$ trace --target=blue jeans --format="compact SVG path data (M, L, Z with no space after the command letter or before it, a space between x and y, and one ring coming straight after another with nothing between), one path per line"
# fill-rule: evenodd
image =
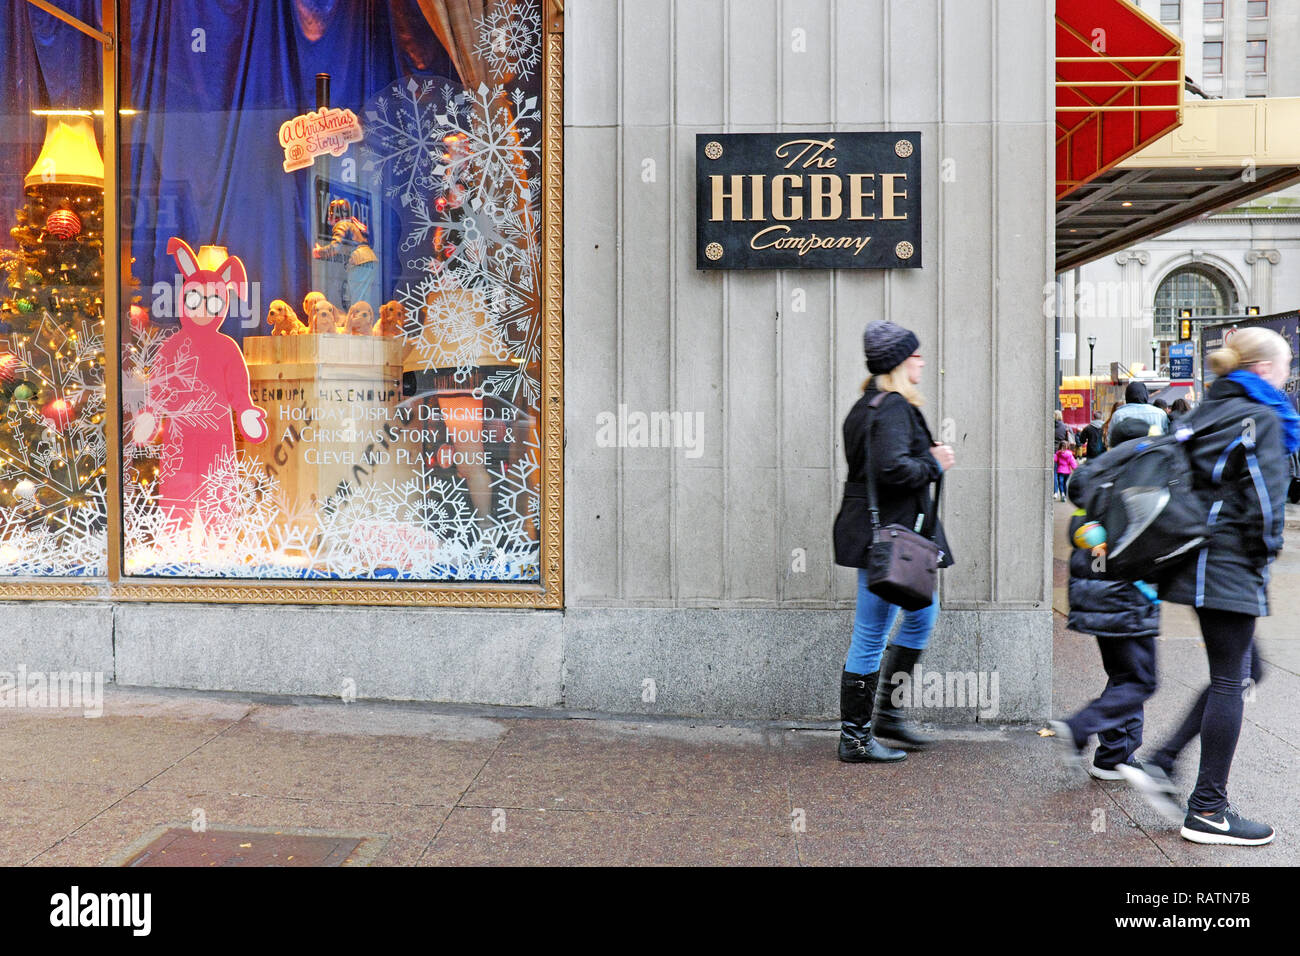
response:
M1055 491L1063 496L1067 493L1067 487L1070 476L1068 473L1058 473L1056 475L1056 484Z
M856 674L870 674L878 671L887 638L901 610L903 618L902 624L894 643L921 651L926 647L937 617L939 606L938 597L927 607L914 611L903 611L896 605L886 602L869 591L867 571L859 568L856 611L851 643L844 670Z

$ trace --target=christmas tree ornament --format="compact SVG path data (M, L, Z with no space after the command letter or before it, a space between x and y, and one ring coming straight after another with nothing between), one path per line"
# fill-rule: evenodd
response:
M26 401L31 399L34 394L34 391L28 384L22 383L17 386L13 392L13 399L20 401Z
M62 433L75 416L75 409L72 403L62 398L56 398L43 407L42 414L51 427Z
M129 311L131 329L137 332L143 332L148 329L150 321L149 311L139 305L131 305Z
M17 357L10 353L0 353L0 382L8 382L13 380L15 371L20 363Z
M21 500L30 500L34 498L36 494L36 485L29 479L24 478L17 483L13 489L13 493L15 497Z
M50 214L46 221L46 231L54 237L64 241L72 239L82 231L82 221L73 210L64 208L56 210Z
M20 313L27 314L34 312L35 308L35 304L29 299L25 298L21 298L16 301L15 305Z

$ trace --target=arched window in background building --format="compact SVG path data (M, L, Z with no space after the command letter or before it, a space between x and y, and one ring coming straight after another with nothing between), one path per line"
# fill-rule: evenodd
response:
M1177 317L1182 309L1192 309L1192 317L1231 315L1237 312L1236 296L1231 282L1220 270L1202 263L1179 267L1164 278L1157 290L1154 303L1154 333L1157 338L1168 340L1177 338Z

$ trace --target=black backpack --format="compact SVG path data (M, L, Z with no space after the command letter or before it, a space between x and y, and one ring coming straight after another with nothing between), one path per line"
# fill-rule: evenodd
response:
M1195 433L1185 426L1172 435L1135 438L1117 445L1075 471L1067 486L1070 499L1106 530L1107 544L1103 566L1098 569L1104 577L1132 581L1156 581L1196 552L1208 540L1208 508L1201 494L1195 490L1187 443Z

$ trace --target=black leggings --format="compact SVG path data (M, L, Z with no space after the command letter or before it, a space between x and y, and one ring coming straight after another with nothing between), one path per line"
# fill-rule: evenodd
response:
M1178 728L1153 757L1151 762L1170 774L1183 749L1200 734L1210 687L1207 685L1189 710ZM1259 655L1257 643L1252 642L1249 657L1249 671L1251 680L1257 685L1262 681L1264 674L1263 662Z
M1247 659L1253 644L1255 617L1247 614L1200 608L1197 612L1206 648L1210 673L1210 685L1206 694L1201 726L1201 760L1196 786L1188 802L1189 810L1207 814L1217 814L1227 806L1227 782L1240 731L1243 713L1243 695L1246 689Z

